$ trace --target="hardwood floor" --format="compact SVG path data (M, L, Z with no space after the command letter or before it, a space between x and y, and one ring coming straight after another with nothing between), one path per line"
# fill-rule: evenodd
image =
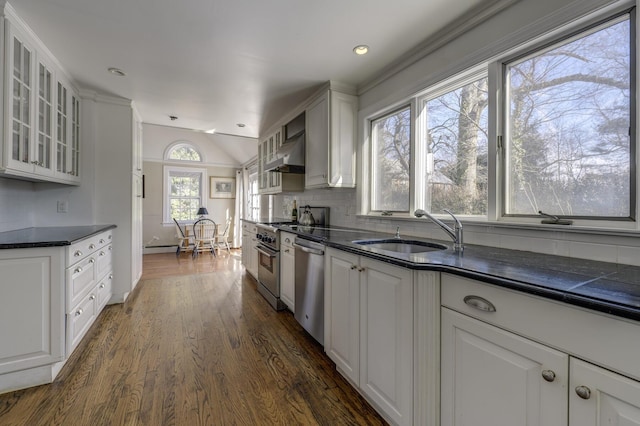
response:
M107 306L53 384L0 395L0 425L278 425L382 425L386 423L352 387L335 371L335 366L325 355L321 347L302 329L289 312L275 312L257 292L255 280L243 271L238 250L215 259L203 254L195 262L187 255L160 254L144 255L144 276L125 304Z

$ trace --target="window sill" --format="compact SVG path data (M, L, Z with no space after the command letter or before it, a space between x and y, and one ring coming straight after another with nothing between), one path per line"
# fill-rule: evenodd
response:
M501 228L519 230L533 230L545 232L556 232L584 234L614 236L640 236L640 231L636 228L618 228L602 226L565 225L542 224L533 222L497 221L490 221L486 219L473 217L457 216L464 226L490 228ZM407 213L395 213L391 216L385 216L378 214L360 214L355 216L359 219L377 219L393 221L408 221L412 222L431 221L427 218L417 218ZM436 217L446 222L452 219L447 215L437 215ZM626 222L629 224L635 226L635 222Z

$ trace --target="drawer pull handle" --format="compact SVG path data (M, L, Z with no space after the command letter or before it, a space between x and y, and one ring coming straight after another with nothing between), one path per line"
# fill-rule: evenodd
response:
M496 308L491 302L486 299L479 296L473 295L469 295L463 298L464 303L472 307L482 311L489 312L496 312Z
M577 386L575 389L577 395L581 398L586 400L590 398L591 394L591 392L589 388L585 386Z
M84 309L80 308L76 311L75 315L78 316L82 315L83 311L83 310Z
M91 250L95 248L95 245L94 244L90 244L89 249Z
M79 267L75 269L74 272L75 273L79 273L83 271L82 267Z
M91 300L95 300L96 298L96 296L92 294L89 298Z
M542 374L543 379L548 382L552 382L554 381L556 377L555 372L554 372L551 370L543 370L541 374Z
M78 257L82 256L82 252L79 250L78 250L74 252L74 257Z

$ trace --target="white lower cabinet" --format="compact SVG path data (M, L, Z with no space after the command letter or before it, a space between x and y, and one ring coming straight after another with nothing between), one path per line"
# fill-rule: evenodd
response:
M325 351L336 364L337 368L390 422L400 425L412 425L414 390L413 374L414 346L414 318L413 271L329 248L325 253Z
M441 426L474 426L479 425L538 426L625 426L640 425L640 384L638 370L640 324L459 277L442 274Z
M568 355L448 309L442 308L442 369L441 413L442 425L471 426L483 425L542 426L562 425L567 416L566 396L567 392ZM543 377L554 378L549 382Z
M287 306L290 311L295 313L295 249L293 245L295 239L295 235L287 232L281 232L280 235L281 246L280 261L280 273L281 299Z
M569 426L640 426L640 382L615 373L575 358L571 358L570 368L569 403Z
M111 297L113 276L111 259L112 231L108 230L67 246L11 249L0 250L0 343L0 393L52 382L55 377Z
M255 223L244 222L243 225L242 258L243 264L248 272L257 280L258 258L255 248L257 244L256 233L256 227Z

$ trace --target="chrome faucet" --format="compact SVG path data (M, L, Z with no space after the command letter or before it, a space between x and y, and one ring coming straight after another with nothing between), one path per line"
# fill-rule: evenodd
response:
M443 229L452 239L454 243L454 250L457 252L462 252L464 247L463 244L463 229L462 224L456 216L448 210L443 210L447 213L451 215L454 221L454 226L452 228L440 220L434 217L430 214L422 209L419 209L414 212L415 217L421 217L426 216Z

